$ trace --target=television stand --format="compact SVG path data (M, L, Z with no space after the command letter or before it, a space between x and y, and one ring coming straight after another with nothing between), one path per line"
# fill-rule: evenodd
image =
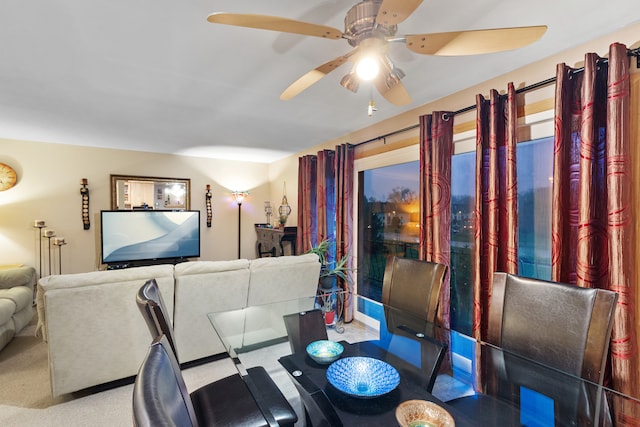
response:
M135 261L116 263L108 263L106 269L109 270L125 269L127 268L149 266L166 264L170 264L174 265L185 262L190 260L187 258L169 258L167 259L147 260L139 261Z

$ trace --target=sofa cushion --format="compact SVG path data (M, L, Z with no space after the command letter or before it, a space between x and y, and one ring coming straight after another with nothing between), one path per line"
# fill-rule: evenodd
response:
M44 298L44 293L58 289L65 290L69 290L75 288L98 287L107 284L120 284L132 281L146 280L152 278L165 277L169 277L173 278L173 265L156 265L158 266L139 267L117 270L97 271L85 273L68 274L47 276L38 281L36 297L37 302L38 322L36 330L36 335L42 335L43 339L47 340L46 326L47 322L46 315L46 304ZM171 314L173 311L173 293L167 302L167 309ZM132 301L135 303L135 293Z
M246 259L237 259L239 260L217 261L191 261L178 264L175 267L175 275L176 277L200 274L214 273L226 271L245 270L249 268L249 261Z
M316 295L320 271L320 263L316 254L303 254L305 255L262 258L251 261L250 268L251 272L247 305L251 306L295 299L308 296Z
M35 269L32 267L23 266L25 267L20 267L8 269L0 269L0 289L7 289L18 286L26 286L33 289L35 278Z
M23 329L30 321L33 316L33 287L35 280L35 270L33 267L17 266L8 268L0 268L0 350L9 343L16 333Z
M218 338L207 316L208 313L246 307L249 283L249 261L245 259L228 261L195 261L178 264L175 268L175 312L174 331L179 362L183 363L224 352L224 347Z
M0 326L5 324L9 322L14 313L15 313L16 305L11 299L2 298L2 291L0 291Z
M4 299L11 300L15 305L15 311L22 311L25 307L33 305L33 292L31 288L26 286L17 286L10 289L0 289L0 299Z
M14 325L12 321L4 324L0 324L0 349L4 348L15 336L15 330Z
M15 312L12 318L14 325L16 334L26 327L33 319L34 309L32 303L22 309Z

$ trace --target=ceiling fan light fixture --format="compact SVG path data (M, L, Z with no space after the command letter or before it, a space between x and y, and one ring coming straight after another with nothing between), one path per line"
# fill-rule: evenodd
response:
M400 78L398 78L398 76L393 73L390 73L385 76L384 84L388 89L392 89L393 88L398 84L400 83Z
M353 71L341 78L340 84L347 89L355 93L358 91L359 86L359 82L358 78L354 72Z
M388 56L385 55L381 61L382 69L380 75L377 79L378 84L387 89L391 89L400 83L400 80L406 75L402 69L396 67Z
M400 80L404 78L405 76L405 74L403 70L399 68L395 67L394 67L391 73L395 76Z
M398 68L394 68L386 74L385 82L386 86L390 89L396 86L405 75L405 73L400 69Z
M356 66L356 73L360 79L365 81L369 81L373 79L378 75L380 67L376 58L370 56L366 56L359 61Z

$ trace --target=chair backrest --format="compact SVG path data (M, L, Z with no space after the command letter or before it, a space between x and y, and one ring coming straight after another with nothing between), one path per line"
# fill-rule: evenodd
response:
M308 344L317 340L327 340L328 338L325 322L321 310L315 309L309 311L291 314L283 316L284 321L291 349L293 353L304 352Z
M197 427L198 423L193 405L177 362L166 336L162 335L154 339L136 377L133 392L133 419L135 427L157 427L164 426L187 427Z
M138 307L146 322L153 340L160 335L165 335L176 359L177 359L177 352L173 335L173 330L168 317L163 299L155 279L151 279L146 281L144 285L139 290L136 296L136 300Z
M447 269L446 265L415 259L393 257L387 261L383 280L382 299L383 304L398 308L429 322L435 323L440 291L442 286Z
M492 291L489 308L488 341L504 349L560 370L578 376L596 383L602 384L617 297L617 293L605 290L583 288L571 285L528 278L497 272L493 276Z
M328 427L343 427L343 424L336 412L335 408L329 399L324 390L317 386L315 382L303 372L301 374L294 377L291 371L295 372L294 364L289 360L281 360L280 363L284 366L286 371L298 391L305 410L306 417L306 421L305 425L309 426Z
M409 351L415 351L413 347L401 346L397 348L393 345L393 341L396 336L402 336L416 341L420 346L420 363L418 367L422 374L420 379L427 391L431 393L435 384L439 371L445 355L448 348L447 344L438 340L433 337L412 329L408 326L404 325L400 325L395 328L394 335L389 345L390 352L407 360L410 356L403 354Z

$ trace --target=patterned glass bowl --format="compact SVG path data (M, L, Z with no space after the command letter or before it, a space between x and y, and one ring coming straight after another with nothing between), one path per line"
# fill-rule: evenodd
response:
M401 380L398 371L387 363L377 359L366 357L348 357L336 361L328 367L326 374L329 383L342 392L351 396L362 398L374 398L385 394L395 389Z
M432 402L421 400L409 400L400 404L397 408L395 414L397 421L401 427L455 427L455 422L451 415L443 408Z
M318 340L307 345L306 350L307 354L316 362L320 364L328 364L333 362L338 359L344 350L344 347L340 344L336 342L328 340Z

